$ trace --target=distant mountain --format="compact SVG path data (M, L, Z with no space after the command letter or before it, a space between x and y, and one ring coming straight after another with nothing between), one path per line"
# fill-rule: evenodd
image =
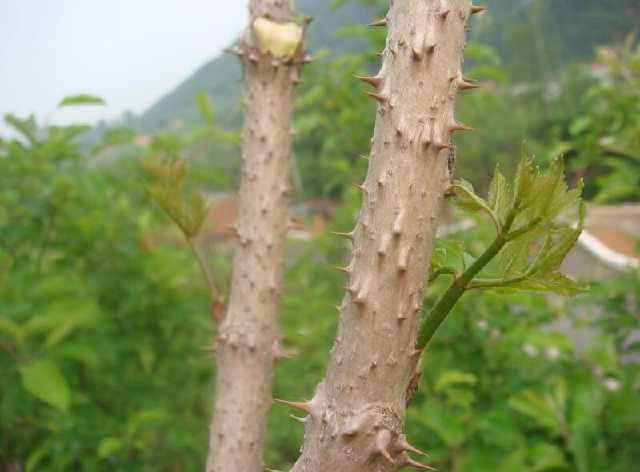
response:
M239 99L241 91L241 68L238 59L228 54L222 54L205 64L195 72L176 88L168 93L141 115L133 119L133 125L141 130L148 131L166 127L174 120L179 119L187 123L197 119L197 109L195 105L195 96L204 90L213 98L218 118L225 125L236 125L240 123L240 112ZM337 11L331 10L331 0L298 0L297 6L300 13L314 18L309 30L311 51L322 49L329 49L338 53L353 50L359 45L355 39L340 38L335 33L342 27L371 20L373 13L373 8L352 1Z
M475 3L487 5L490 11L472 30L472 39L483 41L497 48L516 80L543 80L548 78L550 72L558 70L569 61L591 57L594 46L622 40L628 32L640 30L640 8L638 0L564 0L560 2L544 0L479 0ZM241 91L241 68L238 59L225 53L205 64L141 115L125 119L126 124L144 131L166 128L176 119L188 123L197 119L196 96L201 91L207 91L216 105L218 121L227 126L238 126L241 121L240 95ZM344 26L367 23L374 16L374 8L352 0L336 11L331 10L332 0L297 0L298 10L303 14L315 17L310 29L310 50L330 49L337 53L362 48L356 40L338 37L335 33Z

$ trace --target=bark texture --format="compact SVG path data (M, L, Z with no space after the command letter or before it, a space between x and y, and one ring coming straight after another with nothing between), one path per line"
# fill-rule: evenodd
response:
M291 190L292 118L294 91L300 65L304 59L303 40L292 52L278 46L281 38L268 36L280 34L277 25L289 24L284 36L290 35L295 15L291 0L251 0L249 8L249 26L234 53L240 57L244 67L246 108L243 135L243 166L239 196L239 213L236 227L237 245L234 258L231 291L227 311L220 326L216 352L217 364L216 394L207 468L207 472L261 472L267 412L271 404L271 387L279 334L277 317L281 290L283 266L283 248L289 220L288 196ZM267 24L259 39L257 26ZM285 51L276 56L271 50Z
M426 277L444 194L449 185L453 157L452 132L470 129L456 122L454 106L458 92L476 86L463 77L461 70L466 32L470 16L483 9L471 5L470 0L392 0L387 18L372 25L389 27L382 68L378 76L360 78L375 88L369 95L379 102L368 173L363 186L363 202L356 229L347 236L354 240L353 258L347 269L349 279L341 310L339 327L326 377L319 385L312 400L304 404L289 405L307 411L305 439L301 455L293 468L294 472L347 472L394 471L405 466L426 468L410 458L409 453L421 454L407 442L404 433L405 409L419 378L418 365L422 352L415 349Z

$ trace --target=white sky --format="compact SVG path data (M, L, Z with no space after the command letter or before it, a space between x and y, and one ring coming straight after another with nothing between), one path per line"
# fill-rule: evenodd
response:
M40 119L49 115L63 96L80 93L90 93L102 96L108 103L107 107L86 109L73 114L57 112L54 119L66 121L72 118L90 122L103 118L114 118L127 109L137 112L142 111L187 77L197 68L216 55L236 37L244 25L247 0L0 0L0 122L6 112L24 115L34 112ZM0 131L7 129L1 124Z

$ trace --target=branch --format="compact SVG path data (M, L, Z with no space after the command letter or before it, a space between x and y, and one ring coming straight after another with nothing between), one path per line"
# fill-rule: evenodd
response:
M185 236L185 238L195 258L209 290L212 302L212 309L216 322L220 322L220 316L222 309L224 306L224 298L216 284L214 279L209 269L204 257L192 238Z

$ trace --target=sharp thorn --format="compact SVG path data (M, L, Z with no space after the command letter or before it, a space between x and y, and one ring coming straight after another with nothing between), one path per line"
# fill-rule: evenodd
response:
M337 236L344 237L348 239L353 240L354 234L353 232L348 233L340 232L336 232L332 231L329 233Z
M376 93L367 91L365 91L365 94L370 97L376 100L380 103L385 105L388 101L387 97L381 94Z
M404 434L399 437L398 441L398 445L400 449L420 455L430 457L430 454L415 447L410 444L407 440L405 435Z
M364 192L366 192L366 188L364 184L362 184L352 183L352 186Z
M275 402L288 406L292 408L298 409L305 412L309 414L311 414L311 406L309 403L297 402L292 402L284 400L278 399L274 399Z
M233 47L225 49L224 50L223 52L241 57L244 55L244 52L240 47L236 46L234 47Z
M382 18L382 19L377 20L367 25L370 27L382 27L387 26L388 23L386 18Z
M460 79L457 84L457 88L460 90L466 90L480 88L481 86L480 84L470 81L465 80L467 79Z
M488 8L485 6L472 5L471 8L471 14L476 14L481 13L487 10Z
M412 357L421 357L424 352L425 349L423 348L421 349L415 349L412 354Z
M390 454L386 449L381 449L383 450L379 451L380 453L385 459L388 462L393 465L396 463Z
M338 271L348 275L351 274L351 270L347 267L345 267L333 266L334 269Z
M454 124L450 126L449 130L451 131L449 132L460 131L474 131L474 128L467 125L455 122L454 123Z
M381 429L377 434L375 441L375 452L379 453L386 460L391 464L394 465L395 461L387 449L390 444L391 440L391 432L385 429Z
M403 458L402 463L405 466L409 466L419 470L428 470L437 471L438 469L416 461L412 459L408 456L407 456Z
M291 414L290 413L289 417L298 422L303 424L307 422L306 418L299 417Z
M441 151L445 149L453 149L453 147L451 144L443 143L438 143L434 145L436 149L436 150Z
M377 89L379 88L382 82L382 79L378 76L364 76L356 75L355 78L364 82L371 85Z
M450 12L450 9L445 9L445 10L440 13L439 12L439 16L442 20L446 20Z

